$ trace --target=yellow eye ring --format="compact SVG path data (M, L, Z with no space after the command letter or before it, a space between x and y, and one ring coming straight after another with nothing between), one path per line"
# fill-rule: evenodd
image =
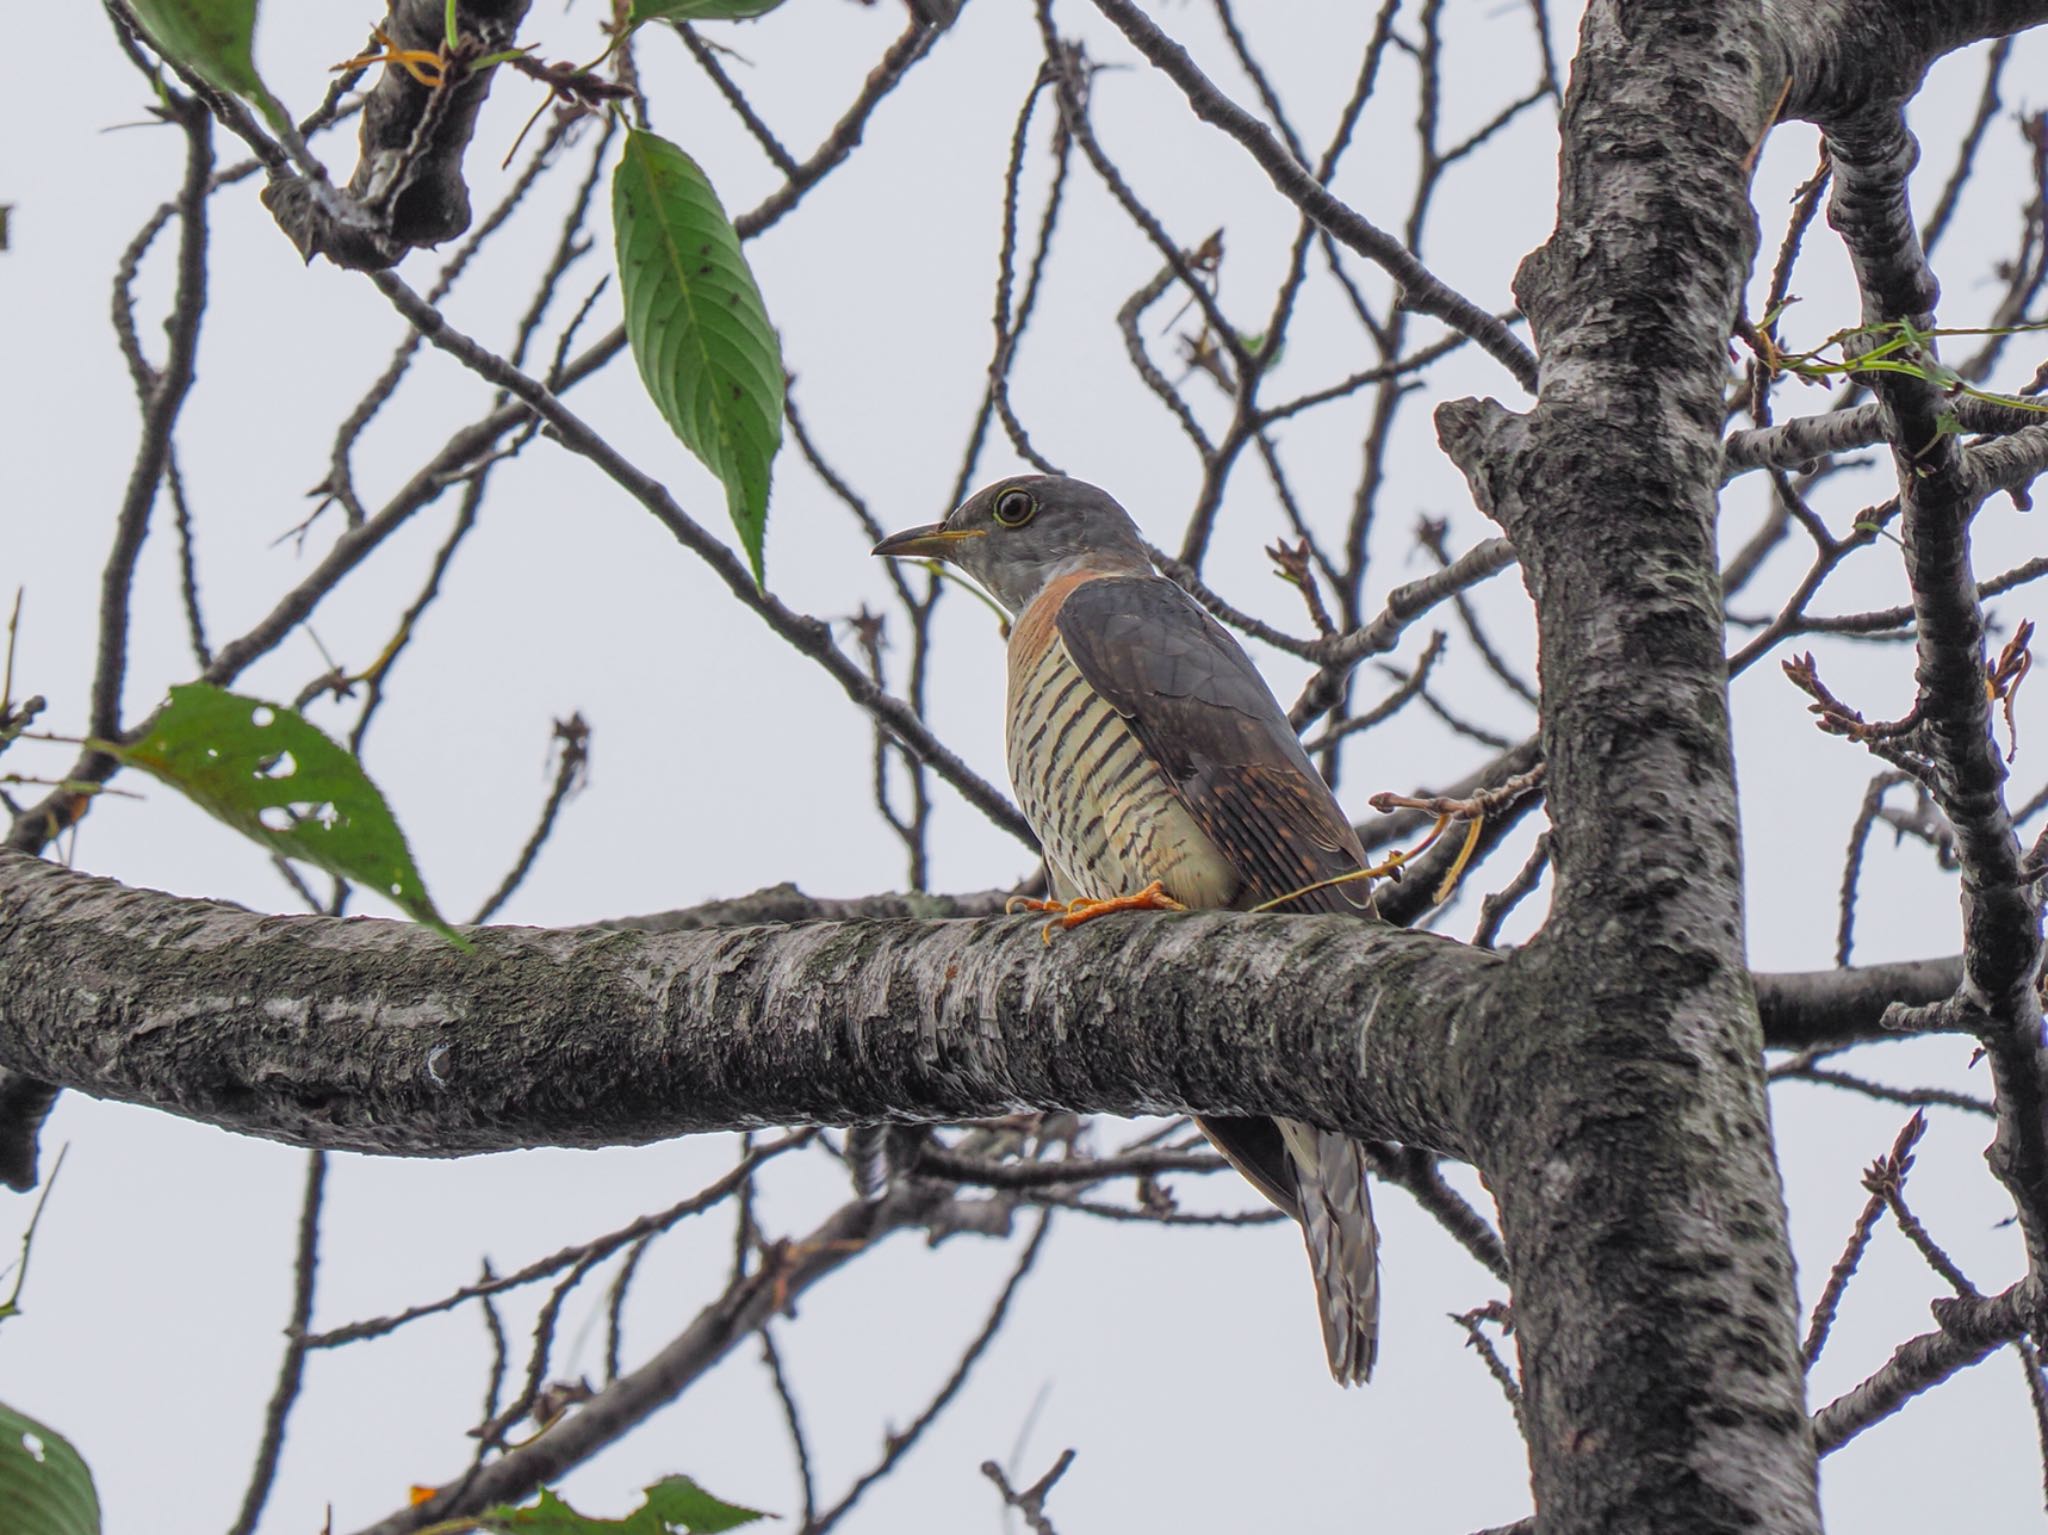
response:
M1021 489L1014 488L1004 492L996 498L992 511L993 519L1003 526L1013 528L1020 527L1030 521L1037 508L1034 500L1029 493Z

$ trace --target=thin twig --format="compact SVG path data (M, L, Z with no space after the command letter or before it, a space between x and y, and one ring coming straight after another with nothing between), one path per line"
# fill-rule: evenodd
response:
M810 1529L816 1522L816 1489L810 1453L797 1401L789 1382L770 1327L764 1325L760 1330L762 1356L783 1413L785 1424L797 1465L802 1502L802 1529Z
M529 1284L589 1259L593 1263L630 1244L665 1231L683 1219L699 1214L730 1198L766 1161L809 1144L817 1132L805 1128L756 1148L733 1169L694 1194L660 1212L642 1216L620 1228L585 1243L574 1244L507 1275L467 1285L442 1298L383 1317L352 1323L307 1337L307 1349L324 1349L385 1335L422 1318L444 1312L469 1301Z
M1057 1535L1043 1508L1049 1493L1071 1465L1077 1452L1070 1447L1062 1453L1051 1468L1035 1482L1021 1491L1013 1489L1000 1465L992 1460L984 1461L980 1468L982 1474L994 1483L1002 1495L1006 1506L1017 1509L1035 1535Z
M252 1535L273 1487L281 1455L287 1423L302 1386L319 1256L320 1226L326 1168L326 1152L316 1150L309 1153L296 1242L293 1297L285 1334L287 1340L241 1509L228 1535Z
M554 724L554 739L561 747L555 780L535 827L510 872L471 919L471 926L488 922L522 884L553 831L557 816L565 800L583 784L587 767L590 730L579 711Z
M875 1464L855 1480L841 1499L817 1519L806 1521L797 1535L824 1535L851 1511L869 1488L889 1474L964 1387L973 1369L998 1334L1015 1295L1035 1263L1051 1225L1051 1214L1044 1212L982 1326L967 1347L950 1376L906 1429L888 1435L883 1454Z

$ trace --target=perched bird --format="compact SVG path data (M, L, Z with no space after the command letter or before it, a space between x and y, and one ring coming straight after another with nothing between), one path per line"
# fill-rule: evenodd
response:
M1068 924L1114 909L1251 908L1268 902L1290 911L1371 913L1369 882L1322 883L1364 869L1364 855L1355 831L1303 751L1281 708L1242 647L1174 583L1156 573L1133 520L1111 496L1090 484L1054 475L1005 478L976 493L940 523L898 532L875 547L877 556L941 559L974 577L1014 617L1008 645L1007 755L1014 791L1045 852L1055 896ZM1330 1369L1341 1384L1367 1380L1375 1359L1377 1327L1377 1241L1359 1144L1298 1121L1213 1116L1197 1121L1210 1140L1267 1197L1301 1223L1310 1256Z

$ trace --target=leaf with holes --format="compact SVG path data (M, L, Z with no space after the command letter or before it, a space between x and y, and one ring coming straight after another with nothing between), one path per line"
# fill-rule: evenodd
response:
M281 855L305 861L378 892L415 919L468 946L437 914L390 807L355 757L295 712L200 683L176 686L145 737L130 747L97 742L125 762L171 785L219 819Z
M258 0L130 0L152 44L165 58L194 72L218 89L250 99L275 126L283 114L261 81L253 61L253 36Z
M613 214L627 335L646 388L657 407L684 444L724 483L729 511L758 584L764 579L762 554L772 463L781 444L784 376L779 344L733 228L701 168L677 147L652 133L630 132L613 182Z
M651 21L737 20L759 17L778 8L784 0L633 0L629 20L631 25L636 26Z
M499 1506L478 1516L478 1525L499 1535L715 1535L772 1516L724 1501L706 1492L688 1476L670 1476L646 1489L645 1503L623 1519L604 1519L581 1514L550 1491L543 1488L535 1504L523 1507Z
M0 1403L0 1525L10 1535L100 1535L100 1510L90 1470L72 1445L56 1432Z

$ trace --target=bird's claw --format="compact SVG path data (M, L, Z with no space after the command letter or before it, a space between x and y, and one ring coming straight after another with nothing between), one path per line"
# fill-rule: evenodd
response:
M1098 917L1118 912L1137 911L1183 912L1190 908L1167 893L1160 881L1154 880L1141 890L1131 894L1100 898L1082 897L1065 902L1015 897L1006 902L1006 913L1019 911L1056 912L1061 914L1041 929L1042 942L1049 945L1055 928L1070 929Z

